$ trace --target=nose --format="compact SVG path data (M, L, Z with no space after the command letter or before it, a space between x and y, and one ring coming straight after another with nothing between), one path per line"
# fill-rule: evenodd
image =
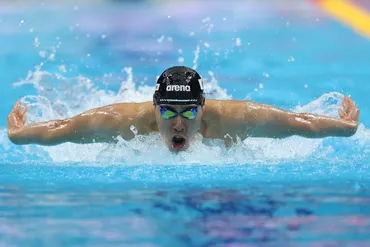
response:
M174 121L175 121L173 125L173 129L178 132L183 132L185 128L185 127L180 116L177 116Z

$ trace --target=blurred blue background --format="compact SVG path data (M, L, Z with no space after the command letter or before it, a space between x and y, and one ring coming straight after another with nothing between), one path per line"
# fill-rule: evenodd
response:
M13 87L13 84L26 78L28 72L45 60L41 55L48 56L54 52L55 58L44 66L45 70L52 73L59 72L67 77L82 75L94 80L97 87L118 90L121 84L122 70L125 66L132 66L135 81L153 85L157 75L167 67L179 63L179 58L183 59L182 64L193 66L194 53L199 45L198 71L205 77L212 70L221 87L227 89L235 99L242 99L250 94L254 100L274 104L279 107L289 108L301 104L306 104L325 93L334 91L352 96L360 108L364 113L368 112L367 97L370 88L366 82L369 75L369 40L355 32L352 28L331 17L312 1L231 1L229 5L221 1L117 1L47 2L26 2L2 2L1 7L1 45L0 49L3 58L0 65L2 78L1 95L4 100L0 110L3 116L0 120L0 124L5 127L5 116L11 109L15 101L24 95L37 93L30 87ZM366 114L361 114L361 121L367 125L369 120ZM253 91L262 83L264 88L257 93ZM65 72L58 70L63 64L68 66Z

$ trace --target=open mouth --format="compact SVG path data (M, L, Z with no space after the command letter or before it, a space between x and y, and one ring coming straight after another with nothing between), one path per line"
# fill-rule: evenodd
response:
M175 149L180 149L184 147L186 142L186 139L184 137L176 135L177 136L173 136L172 140L172 144Z

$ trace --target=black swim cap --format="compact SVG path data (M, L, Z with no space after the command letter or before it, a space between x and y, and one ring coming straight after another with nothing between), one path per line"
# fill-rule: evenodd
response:
M204 105L203 82L199 74L194 70L190 68L183 66L175 66L167 69L162 73L158 79L153 97L153 102L156 104L191 104Z

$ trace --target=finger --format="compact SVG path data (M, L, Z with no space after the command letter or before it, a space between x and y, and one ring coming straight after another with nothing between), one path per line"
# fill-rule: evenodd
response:
M360 110L358 109L357 108L356 113L354 119L358 124L360 114Z
M345 114L342 109L338 109L338 112L341 119L344 119L345 118Z
M342 104L343 104L343 106L344 112L348 113L350 108L349 107L348 101L347 97L345 97Z
M26 107L25 105L21 111L21 114L24 115L25 115L28 109L28 105L26 105Z
M15 105L13 110L14 114L19 117L21 114L22 107L21 103L22 103L20 99L19 101L17 101Z
M13 110L18 110L20 108L21 102L19 99L15 104L13 108Z
M350 106L354 105L353 100L349 97L347 96L345 97L346 103L349 107Z
M25 125L27 118L26 114L24 114L21 120L22 120L23 127Z
M359 111L360 113L359 109L355 108L356 109L353 109L350 116L351 120L358 122L359 118Z

